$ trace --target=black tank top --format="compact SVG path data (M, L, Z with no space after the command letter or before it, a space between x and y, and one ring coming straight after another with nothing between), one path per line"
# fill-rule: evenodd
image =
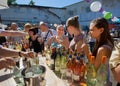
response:
M39 53L37 52L42 52L43 49L44 51L44 43L40 44L38 41L38 37L37 36L35 40L30 39L32 38L30 37L29 39L30 49L34 49L34 52Z

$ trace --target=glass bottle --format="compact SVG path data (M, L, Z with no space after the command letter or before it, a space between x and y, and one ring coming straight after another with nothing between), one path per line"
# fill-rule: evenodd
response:
M75 60L77 60L72 62L74 62L73 69L73 77L74 81L75 81L79 82L80 80L80 75L81 69L80 58L77 56Z
M87 75L85 76L87 76L86 80L87 86L96 86L96 70L94 64L95 57L93 56L91 56L89 60L89 63L87 65Z
M106 59L107 57L106 56L102 56L101 64L97 71L97 86L105 86L107 78L108 73L107 70L108 72L106 65Z
M83 59L80 59L80 66L81 64L80 68L81 66L80 71L80 83L85 83L85 79L86 69L86 65Z
M57 49L57 55L55 61L55 71L60 71L60 64L61 58L60 53L60 49Z
M72 83L72 53L69 49L68 53L69 55L68 56L68 60L66 66L67 67L66 70L66 77L68 81L68 83Z
M62 51L61 56L61 60L60 69L61 75L61 79L65 79L66 74L66 70L67 58L65 54L65 50L63 48L62 50L61 53Z

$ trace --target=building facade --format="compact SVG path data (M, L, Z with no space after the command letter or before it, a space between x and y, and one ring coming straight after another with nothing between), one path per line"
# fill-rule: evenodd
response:
M20 5L15 5L9 6L9 9L6 9L0 10L0 15L2 23L7 24L11 23L12 22L16 22L20 25L22 25L27 22L34 23L39 23L41 21L48 22L46 23L52 24L56 23L58 24L65 23L68 18L72 16L78 15L79 16L79 20L80 24L83 28L85 28L90 25L89 24L91 20L99 17L103 17L103 14L100 12L93 12L90 10L90 6L92 2L96 1L97 0L92 0L89 2L87 2L83 0L83 1L67 6L66 6L62 8L50 7L36 6ZM119 18L120 18L120 9L119 11L120 4L120 0L112 0L112 2L109 1L111 0L99 0L102 4L103 11L104 10L110 12L115 16Z

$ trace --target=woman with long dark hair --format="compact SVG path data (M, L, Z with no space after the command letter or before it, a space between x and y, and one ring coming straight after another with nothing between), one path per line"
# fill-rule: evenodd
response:
M102 18L97 18L99 19L96 19L92 21L91 21L90 25L90 29L89 34L90 32L91 37L96 39L96 42L92 53L94 57L95 56L96 57L95 61L95 65L96 69L98 69L100 65L100 61L102 56L107 56L109 60L109 56L110 57L113 47L114 47L114 42L109 32L108 23L106 19Z
M97 71L98 71L98 68L99 70L101 63L102 65L101 60L102 62L102 56L106 56L107 57L106 59L106 63L105 63L107 70L104 72L107 72L107 75L105 76L103 76L107 78L107 82L109 82L110 81L109 79L110 75L109 71L110 73L109 68L109 59L111 55L114 45L114 42L109 32L109 29L107 20L103 18L98 18L96 19L91 21L89 31L90 29L89 33L91 36L91 37L96 39L96 42L93 50L92 55L95 56L95 60L94 65ZM108 84L108 83L106 84L109 86L111 85L109 85Z

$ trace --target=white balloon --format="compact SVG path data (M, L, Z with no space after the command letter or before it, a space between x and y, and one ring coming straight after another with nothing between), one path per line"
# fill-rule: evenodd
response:
M91 11L96 12L100 11L100 10L102 6L101 2L97 1L93 2L90 6Z

